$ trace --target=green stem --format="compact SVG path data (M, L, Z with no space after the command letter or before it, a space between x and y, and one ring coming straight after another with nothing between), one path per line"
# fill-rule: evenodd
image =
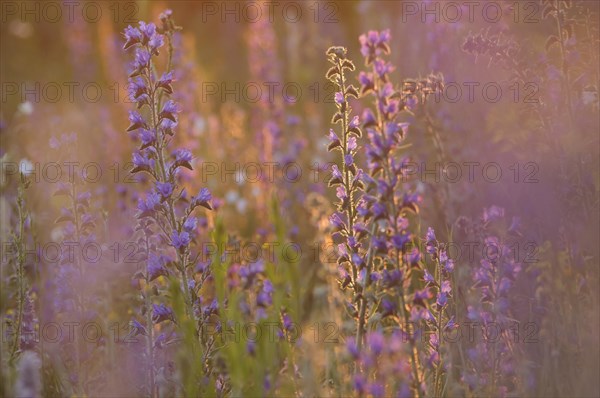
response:
M76 235L78 249L81 250L79 246L81 243L81 228L79 220L79 214L76 201L77 199L76 181L74 178L71 182L71 205L73 213ZM75 336L74 340L77 372L77 377L76 388L79 393L83 392L81 384L81 358L79 334L75 332ZM77 302L78 318L81 319L84 311L83 298L78 291L75 295ZM74 259L76 267L81 278L83 275L83 271L78 253L75 253Z
M562 84L566 99L569 118L569 125L571 134L573 134L575 125L572 105L571 92L571 87L568 64L566 58L566 52L564 44L563 27L561 19L561 1L557 2L556 19L555 17L558 32L561 58L561 66L563 75ZM588 218L589 210L589 206L586 193L585 195L583 184L583 174L581 157L579 154L577 160L577 176L579 187L582 191L583 207L585 218Z
M439 308L437 321L437 325L438 349L437 348L438 356L438 365L436 366L434 386L435 392L435 397L440 397L441 393L442 379L441 381L442 373L442 355L441 351L442 341L442 322L443 308ZM442 273L441 266L439 260L439 252L438 254L436 264L436 268L438 284L438 294L442 293L441 292L442 281Z
M23 192L21 187L19 187L19 196L17 201L18 205L19 227L19 234L17 238L17 277L19 289L18 294L18 303L16 327L17 327L14 341L10 357L10 362L13 362L16 357L16 354L20 345L20 337L22 326L24 299L24 255L23 251L24 239L24 224L25 218L23 206Z
M160 173L158 177L159 182L168 182L168 178L166 170L166 164L164 154L164 148L165 146L164 137L158 137L158 118L157 114L160 106L160 99L157 99L155 89L151 87L150 98L150 104L153 128L157 135L157 143L156 147L159 164ZM185 253L177 252L177 257L183 284L184 300L186 304L186 315L193 320L193 310L186 272L187 260L187 248ZM168 211L168 218L172 231L178 231L178 225L174 210L174 205L171 198L166 202ZM147 75L149 86L153 87L151 75L152 73L149 69Z
M367 302L364 296L361 300L359 310L359 321L356 338L357 348L358 353L362 349L362 345L363 335L365 331L366 318ZM369 275L373 259L372 242L369 246L366 265L367 265L367 275ZM375 234L376 223L373 223L371 230L371 242ZM365 286L368 287L370 284L370 278L367 278Z
M348 233L352 235L354 224L354 196L352 186L352 180L349 169L345 163L345 156L349 154L348 145L349 132L348 131L348 119L350 108L349 104L346 100L346 82L342 60L338 58L337 62L337 66L340 73L339 86L344 97L344 109L342 113L342 151L343 155L342 164L343 184L348 196L348 202L346 206L346 214L348 221ZM360 295L359 314L359 324L357 329L356 346L358 352L361 351L364 331L362 325L364 325L364 321L366 310L365 300L362 289L359 289L358 278L358 268L352 263L352 279L355 301Z
M418 368L418 356L417 349L412 331L409 326L410 324L410 320L408 314L406 310L406 304L404 294L404 289L403 289L399 296L401 310L403 314L403 318L405 323L405 330L408 335L409 341L410 343L411 365L414 381L413 379L414 386L413 386L416 391L419 398L423 397L420 384L421 384L420 379Z
M146 270L145 299L146 313L147 341L147 350L149 362L149 379L150 397L155 398L155 389L154 366L154 359L153 344L154 340L153 335L153 326L151 306L151 299L150 297L151 291L149 278L148 261L146 261ZM146 246L146 259L149 255L149 243L148 236L145 234Z
M410 325L410 321L406 307L405 289L403 285L399 294L400 308L403 315L404 323L404 327L409 336L411 352L411 365L414 381L414 388L419 398L422 397L421 386L420 388L421 380L418 368L419 368L418 353L415 342L411 334ZM392 216L392 227L394 234L398 234L397 220L399 215L395 195L392 195L392 203L390 208ZM376 93L377 124L383 140L385 141L383 117L380 110L381 106L381 100ZM392 173L389 156L383 162L384 167L383 170L384 176L391 185L392 181ZM395 266L401 270L402 265L400 250L395 248ZM374 82L374 92L377 93L380 85L380 80L375 70L373 70Z

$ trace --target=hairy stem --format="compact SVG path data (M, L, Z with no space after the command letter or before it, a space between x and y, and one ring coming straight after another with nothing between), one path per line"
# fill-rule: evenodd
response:
M154 340L153 335L153 327L151 305L151 296L150 298L151 291L149 278L148 261L146 261L146 270L145 299L146 313L147 341L147 350L149 371L148 373L149 381L150 397L155 398L155 388L154 365L154 359L153 344ZM149 252L149 240L147 234L145 234L146 258L148 260Z
M22 326L24 302L25 301L24 270L24 254L23 250L24 242L24 226L25 218L23 202L23 190L20 186L18 195L17 204L19 222L18 235L16 240L17 250L17 271L18 295L18 302L16 328L15 336L10 358L11 363L16 358L16 354L20 345L20 337Z

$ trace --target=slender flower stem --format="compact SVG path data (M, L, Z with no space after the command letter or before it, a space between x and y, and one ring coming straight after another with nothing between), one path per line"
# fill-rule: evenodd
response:
M73 215L77 244L81 246L81 236L82 238L77 201L77 195L76 182L74 179L71 183L71 204ZM82 392L81 379L81 351L79 335L80 334L76 333L74 339L77 373L77 382L76 387L78 392ZM84 307L83 298L77 289L75 295L75 297L77 304L78 318L81 319L84 311ZM75 265L80 277L83 277L83 271L79 256L76 252L74 258Z
M362 347L366 310L366 301L365 297L359 289L358 278L358 270L354 263L352 267L353 277L353 284L356 298L360 296L360 301L358 319L358 324L356 340L357 351L360 353ZM348 195L348 204L346 208L348 223L349 233L352 233L354 226L354 214L353 209L355 209L353 188L351 187L352 181L349 170L345 161L342 163L344 179L344 186ZM347 105L343 112L342 127L344 156L348 154L348 140L349 134L347 130L348 118L348 111L349 105ZM338 59L338 67L340 71L340 85L342 93L346 94L346 83L344 71L342 67L342 61ZM368 277L368 269L366 274Z
M149 368L148 372L150 395L151 398L155 398L155 387L154 364L154 354L153 350L154 338L153 333L154 331L152 319L152 313L151 308L152 304L150 295L152 294L152 290L150 286L148 261L146 260L145 287L145 292L144 296L146 309L146 322L147 334L146 338L147 344L148 366ZM146 259L150 258L149 257L149 238L146 232L144 234L145 239Z
M564 42L563 27L563 23L561 13L561 3L559 0L556 5L556 14L555 18L558 34L561 59L561 66L563 77L561 79L569 117L569 125L571 134L573 134L575 130L575 118L574 120L571 92L571 86L568 63L566 56L566 51ZM583 192L582 193L584 217L588 219L589 211L588 195L585 194L583 186L583 175L581 155L578 155L576 160L577 164L577 176L579 187Z
M411 365L414 380L413 381L414 385L413 386L419 398L423 396L421 389L421 380L419 375L418 364L418 354L415 343L414 338L412 331L409 327L410 323L410 320L408 315L408 311L406 311L406 303L403 291L399 294L400 305L406 327L405 327L408 337L410 343Z
M435 397L441 397L441 378L442 356L441 349L438 349L438 363L436 367L434 383ZM438 313L437 324L437 330L436 330L439 347L441 348L442 342L442 322L443 308L440 308ZM438 290L439 288L438 295L440 293L442 284L442 272L441 265L439 260L439 256L437 256L436 263L436 276L438 283Z
M18 217L19 221L18 234L16 238L17 254L17 273L18 295L18 302L16 328L15 336L10 357L10 362L13 362L16 357L16 354L20 345L20 340L23 318L23 309L25 300L24 263L25 258L23 248L25 244L24 239L24 225L26 216L24 209L23 187L19 186L17 202Z
M350 172L344 161L342 163L342 171L344 178L343 184L348 194L348 205L346 208L346 212L348 223L349 233L352 233L354 224L354 216L353 212L354 206L353 200L354 196L351 186ZM348 137L349 135L347 130L349 106L347 103L343 112L342 125L343 153L344 156L348 154ZM342 66L342 62L339 58L337 64L340 74L340 88L345 95L346 89L346 83L344 71ZM357 282L358 276L357 268L353 265L352 269L353 275L353 282L355 294L358 294L358 286Z
M403 328L409 334L409 338L411 355L410 362L414 380L414 388L417 392L418 397L422 396L420 387L421 381L419 374L419 370L418 351L414 339L411 335L409 314L406 308L406 301L404 285L402 284L399 294L400 308L402 312L404 323ZM384 122L381 110L383 105L379 94L381 89L382 81L373 64L372 71L374 78L374 91L376 99L375 103L377 123L377 129L382 140L386 140L384 132ZM399 233L397 222L400 215L398 212L399 207L397 204L395 193L392 193L391 203L386 203L386 207L391 214L391 227L395 235ZM383 160L383 175L389 185L394 188L395 183L391 166L391 158L387 155ZM395 262L394 266L398 269L402 271L403 265L400 249L395 248Z
M193 319L193 312L191 294L189 290L188 282L186 273L187 259L187 248L184 253L177 252L177 259L182 280L186 312L187 316ZM158 142L156 146L156 150L159 164L158 164L160 173L157 180L164 183L169 181L169 176L167 175L165 158L164 153L165 144L164 137L157 137ZM150 88L150 104L153 130L158 133L159 129L157 113L160 108L160 100L156 95L156 89ZM168 218L172 231L180 232L179 230L174 208L173 199L169 198L166 202L168 211ZM150 87L154 87L151 69L148 67L146 77ZM169 65L170 63L171 53L169 56Z
M340 91L336 94L336 102L338 110L334 117L334 123L341 122L341 142L336 138L335 148L340 149L342 154L342 166L341 175L337 176L336 184L342 184L344 195L339 209L343 211L347 220L345 233L347 253L353 253L354 249L350 241L356 242L354 231L357 205L355 193L357 189L356 178L361 171L357 171L354 165L353 153L356 148L355 144L351 142L352 134L358 134L357 126L349 121L351 109L348 100L351 96L357 97L358 95L355 88L347 83L345 69L354 70L354 65L346 57L346 48L332 47L326 52L330 57L330 62L334 64L327 75L328 79L338 86ZM345 261L350 262L351 274L350 282L353 289L353 302L359 302L359 318L355 345L359 353L362 345L366 308L364 292L368 282L367 276L364 288L359 283L359 264L355 264L353 256L349 254L349 258ZM368 263L366 273L368 277Z

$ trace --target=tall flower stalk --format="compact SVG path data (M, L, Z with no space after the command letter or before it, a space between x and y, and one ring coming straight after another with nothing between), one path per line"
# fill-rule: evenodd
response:
M57 312L67 318L68 322L79 321L91 321L95 315L93 308L96 300L87 293L85 287L89 282L88 267L90 263L83 255L83 248L91 244L97 244L95 235L96 221L92 209L92 193L86 189L85 176L75 173L69 177L67 182L60 182L53 195L65 200L60 216L54 221L61 226L62 242L63 247L55 281L56 289L54 296L54 302ZM85 368L84 359L93 354L82 340L80 333L75 333L72 343L73 347L71 366L67 366L69 373L69 380L76 394L87 394L87 380L90 375ZM58 151L59 157L66 156L70 159L77 153L77 134L62 134L60 138L52 137L50 141L50 147Z
M20 178L17 196L17 227L12 239L16 250L16 255L14 259L15 272L17 288L16 296L17 300L16 317L13 324L13 331L14 337L10 351L9 362L14 362L20 351L22 341L22 333L24 326L24 314L26 305L29 300L28 293L28 285L25 273L25 263L27 239L27 233L26 228L30 221L30 216L26 208L25 199L25 190L31 185L24 174L19 174Z
M277 36L273 24L265 18L261 18L255 23L249 24L247 36L248 46L248 59L252 78L263 83L270 83L282 81L280 62L277 58ZM253 113L253 121L258 134L258 142L261 148L262 161L268 162L281 161L282 138L281 124L284 112L282 99L277 96L270 98L262 95L258 102L257 111Z
M372 244L376 263L381 271L398 271L401 276L394 295L398 303L400 327L408 336L411 347L411 362L413 377L413 386L418 395L422 394L420 369L414 333L411 329L410 315L411 311L408 301L412 268L418 267L419 255L415 248L411 248L412 239L409 229L409 215L418 211L419 196L405 189L405 159L400 158L400 152L407 133L408 123L399 122L400 112L409 107L414 98L414 93L405 93L394 88L389 75L396 68L382 57L389 54L390 31L386 30L381 32L372 31L360 36L361 52L370 71L360 73L361 94L374 96L374 111L369 108L365 109L362 120L369 139L366 151L369 171L365 177L366 185L365 205L361 212L366 224L370 219L373 223ZM365 300L364 309L369 304Z
M517 277L521 271L522 265L515 260L516 253L505 241L506 237L500 236L501 228L495 230L491 227L504 219L504 209L494 206L484 210L480 232L484 246L479 267L474 269L472 291L477 294L472 304L468 306L468 319L482 329L481 337L467 352L469 367L464 371L463 379L476 394L484 393L491 396L505 396L514 387L516 374L515 363L515 347L507 330L511 330L512 315L510 308L511 291ZM516 231L516 223L513 218L509 232Z
M358 97L358 92L355 87L347 82L346 71L354 71L354 65L346 56L347 49L341 47L331 47L327 52L329 62L333 64L326 76L339 90L335 95L335 102L337 110L333 117L332 122L340 125L341 140L334 130L330 129L329 137L330 141L329 151L337 150L341 153L342 167L341 171L337 165L332 165L332 176L328 186L336 186L336 195L339 200L337 204L337 212L332 215L330 219L335 234L342 238L344 242L339 247L341 255L339 261L341 268L342 282L342 289L349 285L353 290L353 296L352 303L359 303L363 321L359 321L357 332L356 345L359 353L362 345L364 330L364 314L365 310L363 292L366 281L366 268L365 253L359 242L364 235L365 231L364 225L356 223L358 215L357 208L363 189L363 184L361 180L362 170L356 166L354 157L358 149L357 138L361 136L358 115L350 119L352 110L349 104L348 99ZM357 312L355 316L361 317Z
M330 186L336 186L339 210L330 218L335 232L344 242L339 246L342 282L342 288L349 286L353 289L353 297L349 307L357 323L355 342L356 356L360 355L368 325L392 319L408 338L413 391L420 397L423 393L423 377L420 366L415 333L411 326L415 314L411 290L415 290L414 304L421 300L412 281L412 270L420 267L420 254L412 244L413 239L409 229L409 215L418 211L419 196L410 192L404 183L406 178L406 161L400 155L409 125L399 120L401 112L415 105L418 99L432 92L436 82L428 80L412 87L397 90L391 82L389 75L395 68L382 57L389 53L390 31L370 32L360 37L362 53L370 70L359 74L362 95L374 95L374 111L368 108L363 113L362 121L368 135L368 142L366 146L367 173L358 168L355 159L358 147L357 138L361 137L358 116L352 118L348 98L358 98L358 90L347 82L344 72L354 70L354 66L346 57L346 49L334 46L328 50L329 61L333 64L326 75L337 87L335 102L338 109L331 123L341 124L341 138L331 129L329 150L340 150L342 157L342 171L337 165L333 165Z
M453 317L449 316L448 311L449 301L452 291L452 280L451 276L454 269L454 262L448 255L444 244L438 241L432 228L429 228L426 237L426 252L431 255L435 265L435 269L433 275L425 268L423 278L427 288L432 288L435 292L435 302L429 306L429 311L424 318L426 323L433 332L430 336L429 342L430 354L427 363L432 366L434 375L432 389L434 398L443 396L444 388L443 378L446 370L443 358L443 347L445 339L445 331L452 329L457 327Z
M173 93L173 72L171 62L173 53L172 36L176 28L170 10L160 15L161 27L151 23L140 22L138 27L128 27L125 31L125 50L134 48L135 58L129 80L129 95L137 105L137 110L130 111L128 132L135 132L140 143L138 150L133 153L134 173L146 173L151 177L152 187L138 203L138 231L142 231L146 257L146 265L142 278L145 282L144 301L145 327L135 320L136 334L145 334L148 339L146 354L150 361L148 379L151 397L155 395L154 355L153 350L154 345L160 346L164 335L159 336L153 343L153 325L165 321L176 322L173 311L163 303L154 305L150 297L157 288L150 283L159 277L170 275L169 266L174 267L179 275L179 284L185 303L185 317L194 323L197 336L200 332L195 307L200 305L197 294L201 286L197 286L193 276L195 263L199 255L192 252L192 243L198 233L198 219L193 215L198 206L211 210L211 193L203 187L198 194L190 198L185 189L178 185L181 167L192 170L192 153L186 149L175 149L169 157L168 151L177 127L179 107L170 97ZM166 69L159 78L156 66L160 50L166 41L168 49ZM175 254L175 259L158 252L157 242L168 242Z

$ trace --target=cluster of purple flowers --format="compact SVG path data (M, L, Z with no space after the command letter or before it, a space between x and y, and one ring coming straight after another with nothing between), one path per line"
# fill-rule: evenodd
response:
M207 311L197 293L201 287L196 285L196 256L192 251L192 244L199 234L199 219L193 215L197 207L203 207L212 211L211 194L207 188L202 188L197 195L190 197L184 188L178 185L181 168L192 170L193 156L189 150L182 148L174 149L168 157L169 146L177 126L179 107L170 97L173 93L173 72L170 68L172 53L172 35L176 28L169 10L160 15L161 27L151 23L140 22L138 27L128 26L125 30L125 50L133 48L135 53L129 80L129 95L136 104L137 110L130 111L128 132L133 132L139 143L138 149L133 155L133 173L146 173L151 177L152 185L145 198L140 198L138 205L138 224L137 229L146 252L145 271L137 275L146 282L143 294L144 302L141 313L146 314L145 326L133 319L132 324L139 334L147 335L148 392L153 396L155 392L155 369L153 349L163 345L159 343L166 338L164 334L159 335L154 342L153 330L155 324L166 322L176 322L173 310L164 303L153 303L154 292L158 292L160 287L159 277L169 278L178 273L181 290L185 301L185 316L193 320L199 331L198 314ZM167 70L158 77L153 59L159 56L165 41L169 42ZM173 249L171 255L159 252L160 242L168 242ZM210 273L210 267L203 267L202 283Z
M342 166L332 166L332 178L329 185L335 186L339 209L330 219L335 234L344 240L339 246L339 262L342 288L351 287L354 293L349 306L357 322L355 349L360 356L367 323L379 318L382 325L392 325L407 338L411 391L421 396L424 392L424 377L421 368L413 322L429 321L438 338L442 327L442 315L435 318L429 308L434 307L435 314L443 314L447 306L450 288L447 277L452 265L445 252L437 249L437 241L430 243L436 245L436 261L441 262L436 280L426 271L426 288L418 290L412 280L413 271L421 268L422 258L410 230L410 218L419 211L420 196L412 191L407 183L406 166L408 159L402 157L401 151L410 124L401 120L403 110L409 111L415 107L420 97L428 95L435 90L436 82L429 78L396 90L389 75L396 68L383 57L390 54L390 31L372 31L360 36L361 52L369 69L359 73L360 90L347 83L344 71L354 71L354 65L346 57L346 49L339 47L330 48L327 53L332 66L326 76L340 88L334 98L338 109L331 122L343 125L341 138L331 129L329 150L340 150ZM374 107L365 109L362 115L362 129L366 131L368 140L365 149L367 171L360 169L355 157L359 148L358 139L362 137L359 118L350 116L349 98L357 98L361 96L373 95ZM439 348L432 339L429 362L440 371ZM430 290L437 286L436 303L432 306L429 302L433 296Z
M60 215L54 223L60 224L61 239L63 243L59 264L55 271L54 286L54 310L56 314L70 321L75 320L87 322L95 320L96 315L95 304L98 300L94 293L91 293L83 287L91 285L93 279L91 264L87 259L83 257L80 249L91 244L97 245L97 238L95 233L96 221L94 214L91 191L85 189L85 181L79 176L75 175L69 181L59 183L54 195L66 199L66 205L62 206ZM83 368L85 359L93 355L94 348L82 343L77 335L74 341L68 341L68 336L62 336L66 343L70 348L68 357L65 361L65 365L68 370L71 387L75 393L82 394L86 391L86 373ZM51 137L50 146L58 152L59 156L73 156L78 137L74 134L64 134L59 138ZM77 250L71 250L74 243Z
M489 63L499 63L506 67L513 67L517 64L516 59L520 51L518 44L512 40L507 40L500 34L490 34L489 30L483 30L475 34L471 33L466 37L462 47L463 51L476 56L490 57Z
M396 68L383 57L390 54L389 45L390 35L389 31L377 32L372 31L360 37L361 52L365 58L365 63L370 70L359 73L360 90L363 95L372 95L374 99L374 109L366 108L362 116L363 126L367 133L368 141L365 150L367 161L367 172L364 177L365 185L365 193L358 209L365 225L370 222L373 224L370 239L371 250L378 266L368 280L375 281L374 290L384 295L383 314L397 316L397 326L408 335L412 348L411 364L414 390L421 394L422 377L419 373L417 353L413 334L410 329L409 315L413 309L409 302L410 281L413 270L418 267L421 256L416 246L412 245L413 237L410 231L410 216L418 211L418 205L421 199L419 195L411 193L405 181L405 163L408 159L401 157L400 148L408 133L408 123L400 121L400 112L407 107L406 98L394 88L390 74ZM378 277L384 273L388 275L394 272L398 277L398 283L391 287L389 283L390 277ZM419 301L419 292L415 292L415 302Z
M365 148L367 167L366 173L358 167L355 157L361 132L357 115L350 120L349 97L359 98L359 90L346 83L344 71L354 71L354 65L346 57L346 49L332 46L327 52L330 62L335 65L327 71L327 77L340 88L334 98L338 111L331 122L342 124L342 138L331 129L329 150L339 150L342 155L342 170L334 164L330 184L337 187L338 211L330 219L335 234L346 239L339 246L342 288L349 286L354 289L354 296L349 306L357 322L355 349L360 354L365 334L365 323L377 313L383 323L393 319L399 331L409 338L412 389L421 395L423 391L414 336L411 332L409 313L430 298L428 290L415 292L414 307L409 304L409 282L413 269L420 266L421 255L412 242L409 217L418 211L419 196L410 192L404 183L406 159L398 159L398 153L407 133L408 124L399 121L399 114L406 106L405 98L394 87L389 77L395 67L382 57L389 54L390 31L376 32L372 31L360 37L361 51L370 70L359 74L360 90L361 95L373 94L375 109L366 108L362 116L362 125L368 136L368 142Z
M362 395L367 395L375 397L412 397L410 376L411 372L411 366L408 360L410 348L407 342L407 336L397 329L393 334L385 335L378 331L368 332L365 337L366 343L364 349L359 352L356 348L356 343L353 337L347 338L347 349L349 356L361 367L361 372L356 372L353 377L353 390Z
M262 259L248 264L233 264L228 271L228 286L231 296L235 295L235 292L241 290L243 293L239 298L237 305L241 314L249 322L258 323L267 319L268 315L267 311L273 306L273 299L274 287L271 281L267 276L264 262ZM253 354L255 350L255 342L248 341L247 348L248 352Z
M368 279L367 274L367 249L362 246L361 242L367 233L366 226L358 222L359 216L358 204L364 188L362 180L363 171L356 166L355 158L358 148L357 140L362 134L359 125L358 115L351 118L351 107L348 100L359 96L357 89L352 85L347 83L346 72L355 70L355 66L346 56L347 50L342 47L331 47L327 52L328 59L333 65L326 74L327 78L341 90L335 94L335 102L337 110L332 119L332 123L341 125L341 139L332 128L329 133L329 151L339 151L341 155L341 169L336 165L332 165L332 176L328 186L336 186L337 206L337 212L330 217L330 221L334 234L334 238L343 241L339 245L340 284L344 290L348 285L353 291L353 298L349 303L352 313L358 314L358 310L354 306L358 301L362 304L365 300L362 294ZM364 325L358 325L356 344L359 351L362 344Z
M485 247L479 266L473 270L473 290L477 295L467 309L467 317L469 321L477 323L483 329L480 337L472 347L467 350L467 355L470 366L463 374L463 379L470 389L478 393L486 393L497 396L504 396L515 388L515 353L511 343L511 337L504 332L509 330L512 318L510 300L511 289L523 266L515 260L516 253L506 242L507 236L500 236L503 227L499 225L505 218L504 209L494 206L485 209L478 230ZM512 235L517 232L518 223L514 218L507 232Z
M407 159L399 158L399 147L407 135L408 123L398 121L401 110L405 108L401 95L394 90L389 74L395 67L381 57L390 53L388 45L390 37L389 31L371 32L360 37L361 51L365 57L367 66L371 67L371 71L359 73L362 95L372 94L375 98L374 103L375 109L366 108L362 116L363 125L368 137L368 142L365 148L367 160L367 172L364 176L366 191L358 210L365 223L372 222L374 226L371 238L375 256L381 259L381 271L392 272L401 272L404 278L410 277L411 265L416 265L420 257L415 248L410 245L413 239L409 229L409 214L418 211L419 196L408 191L404 183L405 163ZM402 282L398 285L402 290Z
M427 291L433 288L435 301L421 312L413 308L413 320L421 318L433 333L430 334L428 354L425 363L432 369L434 374L432 386L433 396L442 396L444 382L442 378L447 369L448 364L441 359L444 353L442 346L445 340L445 332L457 327L454 316L449 314L449 300L452 294L452 274L454 270L454 261L449 256L443 243L437 240L434 230L429 227L426 236L426 251L432 258L435 264L435 270L433 275L425 268L423 278Z

